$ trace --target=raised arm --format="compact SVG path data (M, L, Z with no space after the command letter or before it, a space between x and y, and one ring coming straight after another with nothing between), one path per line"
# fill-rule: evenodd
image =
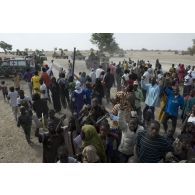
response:
M125 120L125 111L120 109L118 114L119 118L119 122L118 120L120 130L123 132L127 131L128 130L128 126Z
M141 81L141 88L145 90L148 90L151 85L152 84L145 84L144 78L142 78Z

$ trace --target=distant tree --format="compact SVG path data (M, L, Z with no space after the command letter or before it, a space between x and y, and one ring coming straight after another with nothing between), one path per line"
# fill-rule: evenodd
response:
M176 50L175 49L174 54L179 54L179 52L180 51Z
M91 47L90 52L94 52L94 49L92 48Z
M195 53L195 39L192 40L193 44L191 48L190 46L188 49L188 51L190 55L194 55Z
M27 48L25 48L24 51L28 53L29 49Z
M143 51L149 51L145 48L140 49Z
M100 52L107 52L111 54L112 54L118 51L119 47L115 40L114 35L113 33L93 33L91 36L91 40L89 41L93 42L91 43L97 45Z
M11 51L12 49L12 45L9 44L3 41L1 41L0 44L0 49L1 47L4 51L6 55L7 53L7 51Z

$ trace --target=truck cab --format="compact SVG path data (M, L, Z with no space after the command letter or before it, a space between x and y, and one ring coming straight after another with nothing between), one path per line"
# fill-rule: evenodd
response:
M22 75L26 70L27 68L31 69L31 70L35 68L35 64L34 64L33 60L25 58L5 58L1 61L0 66L0 76L3 76L8 77L13 75L17 72L21 73Z

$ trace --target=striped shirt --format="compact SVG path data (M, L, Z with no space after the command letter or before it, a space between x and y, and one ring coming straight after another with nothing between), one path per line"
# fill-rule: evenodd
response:
M138 134L136 142L137 148L137 152L140 162L145 163L156 163L163 159L164 158L166 153L170 151L171 151L172 148L164 137L159 135L157 137L153 138L151 138L147 132L142 132Z

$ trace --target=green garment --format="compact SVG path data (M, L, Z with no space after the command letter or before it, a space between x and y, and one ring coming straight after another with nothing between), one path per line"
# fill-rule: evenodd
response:
M69 91L72 92L75 90L75 82L70 82L68 86Z
M136 98L135 101L135 105L136 109L141 107L141 102L145 101L144 100L144 99L142 91L138 88L135 92L134 90L135 98Z
M102 162L106 162L106 155L102 140L101 139L98 134L94 126L90 125L85 125L82 127L82 131L84 134L84 141L83 139L82 144L83 148L89 145L93 145L96 148L98 156L100 157L101 161Z
M191 112L193 105L195 105L195 97L191 98L186 102L186 105L185 114L189 112Z

